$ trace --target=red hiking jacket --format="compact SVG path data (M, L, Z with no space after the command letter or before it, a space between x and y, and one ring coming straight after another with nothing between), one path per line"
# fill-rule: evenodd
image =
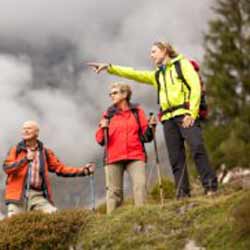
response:
M145 161L146 157L143 145L139 135L139 124L140 123L141 130L144 142L148 142L152 140L153 136L151 128L148 127L148 123L147 118L144 112L138 105L134 104L130 104L130 108L126 110L122 111L113 106L108 110L111 110L112 116L110 119L108 131L108 151L107 156L105 159L106 164L111 164L123 160L140 160ZM104 131L101 127L96 132L96 140L100 145L104 145ZM132 112L133 110L137 112L137 116L139 120L138 124L135 114ZM110 115L106 111L103 115L103 117Z

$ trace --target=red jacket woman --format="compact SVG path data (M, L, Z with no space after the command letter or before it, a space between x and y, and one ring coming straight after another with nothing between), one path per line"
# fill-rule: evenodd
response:
M112 163L123 160L137 160L146 161L146 154L143 143L148 142L152 139L152 130L148 127L148 123L147 119L143 110L139 105L135 104L129 104L129 106L123 110L119 110L118 106L111 106L102 116L108 118L109 122L108 131L108 153L105 162L109 164ZM99 127L96 134L96 139L99 144L104 145L104 132L103 128Z
M150 127L144 112L140 106L135 104L131 104L130 100L132 92L130 86L126 84L116 83L112 85L110 95L113 104L103 115L96 133L96 139L98 143L102 145L106 144L105 168L106 188L107 213L112 212L117 207L121 205L123 200L123 177L124 171L127 171L132 180L135 205L140 206L144 204L146 191L146 177L145 168L146 154L144 146L144 143L152 140L153 138L152 126L157 121L151 118ZM105 142L104 130L108 131L106 141Z

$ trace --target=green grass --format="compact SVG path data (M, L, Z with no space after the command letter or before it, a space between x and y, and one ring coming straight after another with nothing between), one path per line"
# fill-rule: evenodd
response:
M188 239L196 240L197 244L211 250L248 250L247 245L250 240L248 239L237 240L237 235L235 235L234 222L234 218L232 214L232 210L247 193L244 191L236 191L225 195L221 194L214 198L198 197L182 201L169 201L162 210L158 205L151 204L140 208L136 208L130 205L118 209L111 215L106 216L102 215L90 226L82 238L82 249L113 249L118 250L137 249L141 249L145 250L149 249L182 250Z
M116 210L110 215L104 215L104 205L100 206L96 213L84 210L73 210L59 212L52 215L46 215L39 213L34 213L19 215L9 219L0 222L0 250L68 250L70 245L75 244L78 250L128 250L132 249L145 250L183 250L185 245L188 240L194 240L198 246L204 247L207 250L250 250L250 192L236 188L228 187L222 187L220 193L215 197L197 196L189 199L177 201L173 199L167 199L165 205L162 209L154 199L150 199L148 204L139 208L134 207L131 199L126 201L124 205Z

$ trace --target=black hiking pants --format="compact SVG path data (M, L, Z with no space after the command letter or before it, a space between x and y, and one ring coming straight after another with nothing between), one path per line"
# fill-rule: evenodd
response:
M204 145L200 123L197 119L194 125L189 128L183 128L181 124L184 116L178 116L163 122L163 126L165 139L168 150L170 162L175 180L176 186L178 192L177 197L181 197L190 196L190 189L188 175L185 158L185 147L184 142L186 141L191 150L191 152L205 192L210 191L216 191L218 186L217 181L217 177L212 169L209 164L207 153Z

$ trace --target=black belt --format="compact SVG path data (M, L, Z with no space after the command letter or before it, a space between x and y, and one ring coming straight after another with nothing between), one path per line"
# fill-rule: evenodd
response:
M182 108L187 109L189 109L189 103L184 103L179 105L173 106L165 110L162 110L160 111L161 115L166 115L164 114L170 113Z

